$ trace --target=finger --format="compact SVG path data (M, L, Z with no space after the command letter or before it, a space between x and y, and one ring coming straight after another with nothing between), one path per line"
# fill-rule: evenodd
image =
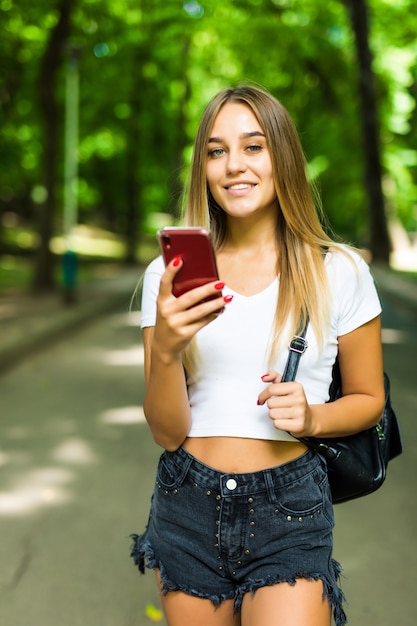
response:
M274 370L269 370L269 371L261 376L261 379L265 382L280 382L280 381L283 376Z
M267 387L259 394L258 399L258 404L262 405L271 398L276 397L282 398L286 396L289 396L295 392L294 383L290 382L286 383L276 383L274 382Z
M191 290L178 297L173 296L173 284L175 276L182 266L183 262L181 256L177 256L167 265L166 269L161 278L159 296L163 299L175 304L175 310L178 311L190 309L194 307L199 303L206 300L212 300L217 302L212 310L217 311L222 309L224 305L232 300L234 296L226 296L224 302L221 297L225 284L219 280L211 282Z
M299 402L304 398L302 386L298 383L294 382L284 383L279 382L277 383L272 383L258 395L258 404L262 406L266 402L269 408L276 406L289 407ZM274 399L276 399L277 403L274 403Z
M209 304L211 310L213 309L213 302L198 305L184 312L177 313L175 317L177 326L178 327L183 329L183 337L188 337L187 341L192 338L195 334L210 323L217 319L218 316L224 312L225 306L229 301L225 303L223 298L219 298L220 302L220 310L218 304L214 304L217 308L213 311L212 311L208 310L207 304Z
M288 433L295 438L298 438L304 436L304 429L302 425L298 425L294 420L277 419L273 421L273 425L277 430L284 431Z
M177 256L167 265L165 270L161 277L159 293L163 296L167 296L172 295L172 284L175 276L180 269L183 263L181 256Z
M183 311L183 320L186 325L201 321L203 325L223 313L227 305L229 305L233 298L228 296L223 297L221 296L214 299L205 301L198 300L196 304L187 307L185 311ZM181 302L182 306L189 304L190 302L194 302L194 298L185 298L182 296L177 300Z
M215 310L220 308L233 299L233 296L225 296L224 303L222 300L222 290L226 284L220 281L214 281L193 289L192 289L177 298L183 308L189 309L197 305L206 301L215 301L216 303Z

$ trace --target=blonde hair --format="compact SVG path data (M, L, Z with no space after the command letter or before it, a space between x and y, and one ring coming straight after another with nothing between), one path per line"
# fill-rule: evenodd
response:
M221 90L207 106L202 116L195 141L190 173L185 211L185 222L191 226L204 226L210 230L216 251L220 250L227 236L227 216L214 200L207 186L206 169L208 140L216 117L223 106L230 102L243 104L249 107L257 119L264 132L271 160L278 203L276 237L279 254L279 295L276 312L271 351L271 361L284 342L288 342L298 329L300 322L304 323L308 317L321 346L330 321L330 299L324 263L324 254L327 249L338 247L323 229L323 217L318 194L314 186L307 178L306 161L294 123L285 107L269 93L257 87L245 85ZM193 370L195 363L192 347L185 356L185 363ZM282 331L290 319L289 336L283 338Z

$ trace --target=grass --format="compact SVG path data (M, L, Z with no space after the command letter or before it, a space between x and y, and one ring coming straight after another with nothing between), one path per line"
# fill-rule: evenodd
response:
M124 260L124 244L121 237L105 230L87 226L79 225L74 230L71 244L78 257L77 284L82 284L98 273L98 269L106 264L121 264ZM3 228L4 240L11 250L16 249L16 254L10 253L0 257L0 296L15 290L28 290L31 286L33 278L34 264L33 255L29 253L34 250L36 243L36 236L28 230L15 227ZM137 251L137 264L145 265L158 254L158 245L154 236L147 236L141 238ZM62 286L62 265L60 257L65 249L65 242L62 237L57 236L51 240L51 249L57 257L55 272L56 284Z
M29 290L32 284L33 274L33 261L27 257L8 255L1 257L0 266L0 296L15 291L24 291ZM88 281L96 273L98 263L82 263L81 261L77 275L77 282L81 284ZM61 264L58 259L55 271L56 285L62 285L62 273Z
M408 271L402 270L393 270L395 274L403 278L409 279L414 282L416 282L417 280L417 271L413 270Z
M29 259L22 257L16 257L11 255L7 255L2 257L0 264L0 293L6 291L13 289L26 289L30 284L32 273L31 263L30 263Z

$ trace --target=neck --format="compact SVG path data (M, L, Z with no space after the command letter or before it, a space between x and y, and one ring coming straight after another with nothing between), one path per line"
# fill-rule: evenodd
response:
M276 215L264 217L263 219L245 220L238 218L229 218L228 225L227 234L223 249L228 249L241 250L245 249L250 250L276 250Z

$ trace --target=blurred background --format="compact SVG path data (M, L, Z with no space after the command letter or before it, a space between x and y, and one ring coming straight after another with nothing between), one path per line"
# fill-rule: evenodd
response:
M371 262L384 305L383 324L384 357L406 445L404 455L392 463L386 485L376 494L337 508L336 556L345 564L344 588L350 601L351 625L415 626L414 577L417 568L415 482L417 457L415 358L417 337L417 15L413 0L72 0L0 0L0 537L0 624L6 626L143 626L163 620L152 573L140 580L129 561L129 532L141 532L146 523L158 454L143 417L143 360L137 299L130 300L146 263L157 254L156 230L180 219L181 196L199 117L207 101L222 87L250 81L270 90L287 107L297 126L308 161L308 175L319 186L329 227L342 239L362 248Z
M191 0L185 3L178 0L0 0L0 97L1 113L0 222L1 286L27 283L40 291L54 288L62 273L60 257L67 250L75 252L83 267L93 260L129 263L146 260L154 254L155 229L178 218L178 207L197 122L205 103L221 88L249 80L267 88L287 106L297 125L309 164L309 175L319 184L326 214L336 234L369 250L375 261L390 262L399 269L416 269L417 193L417 92L416 45L417 19L411 0L335 0L321 4L313 0Z

